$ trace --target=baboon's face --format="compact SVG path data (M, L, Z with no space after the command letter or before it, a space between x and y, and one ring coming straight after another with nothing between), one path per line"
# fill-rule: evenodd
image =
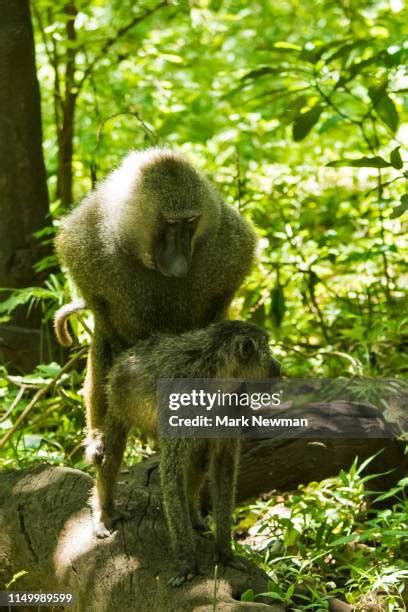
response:
M154 260L158 271L165 276L180 278L187 276L192 262L194 238L201 216L200 211L196 210L185 215L176 214L166 217L163 216L158 225L158 230L154 247Z
M206 231L207 226L214 224L216 215L213 211L214 205L211 192L203 177L188 163L178 159L164 158L145 168L141 180L138 198L141 208L144 212L143 232L149 239L147 249L152 267L164 276L182 278L188 274L193 259L198 237Z
M238 358L236 368L240 374L236 377L259 379L275 378L280 376L280 364L272 355L270 349L267 336L260 333L254 333L245 335L238 339Z
M230 335L230 344L229 365L227 362L226 367L230 366L232 378L263 379L274 378L280 376L280 364L272 355L269 345L269 339L267 333L263 330L249 323L238 321L231 321L218 324L218 332L224 330L227 343Z

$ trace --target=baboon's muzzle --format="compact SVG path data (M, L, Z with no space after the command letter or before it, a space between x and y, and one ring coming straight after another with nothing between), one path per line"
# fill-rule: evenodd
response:
M180 278L185 277L188 273L191 261L191 229L186 221L182 221L168 226L161 242L156 251L156 265L159 272L165 276Z

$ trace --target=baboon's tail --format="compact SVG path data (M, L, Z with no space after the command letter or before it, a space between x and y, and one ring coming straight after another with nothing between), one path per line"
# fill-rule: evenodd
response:
M81 299L79 299L64 305L55 312L54 319L54 328L56 336L60 344L67 347L72 346L73 340L68 330L68 320L71 315L87 308L85 301Z

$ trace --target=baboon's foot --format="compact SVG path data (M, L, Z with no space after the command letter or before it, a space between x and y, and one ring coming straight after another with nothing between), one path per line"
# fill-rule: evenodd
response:
M108 537L115 531L117 523L124 520L128 520L132 517L129 512L122 510L115 510L114 511L101 513L99 518L94 517L94 533L97 538L103 539Z
M97 466L102 464L104 459L105 451L105 447L103 433L97 430L92 430L86 438L85 443L86 448L85 453L86 459L89 464Z
M175 576L171 577L168 582L168 586L174 587L178 587L191 580L198 574L197 566L195 560L187 560L178 564L178 570Z
M102 539L109 537L114 530L113 526L108 522L108 523L102 520L101 520L94 523L94 529L93 527L94 534L97 538Z
M234 555L231 550L222 550L220 551L216 551L215 556L215 560L220 563L224 565L235 569L239 571L243 571L244 572L248 570L247 566L242 559Z

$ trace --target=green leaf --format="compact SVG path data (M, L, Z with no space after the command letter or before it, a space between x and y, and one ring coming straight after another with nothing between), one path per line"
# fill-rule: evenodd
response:
M381 157L376 156L374 157L364 157L356 159L345 159L333 161L328 163L327 166L332 167L360 167L383 168L390 167L392 164Z
M215 12L219 11L222 5L222 0L211 0L210 3L210 9Z
M160 56L160 58L172 63L180 64L183 63L183 58L177 55L168 53L161 53Z
M375 108L383 95L386 94L386 89L388 82L387 76L383 76L383 77L377 80L374 85L370 86L368 90L369 96Z
M400 204L394 208L390 216L391 219L397 218L403 215L408 209L408 194L403 194L401 197L401 204Z
M322 542L323 534L326 529L327 521L323 520L318 529L316 533L315 542L316 548L320 548L321 542Z
M247 589L241 596L241 601L252 602L254 601L254 593L253 589Z
M323 55L328 52L343 45L346 41L346 39L340 39L326 44L316 44L315 48L309 49L304 47L301 53L300 58L312 63L315 63L320 60Z
M307 102L307 97L304 95L302 95L289 101L288 105L285 107L283 112L280 118L283 125L284 124L291 124L299 114L301 109L305 106Z
M338 123L344 121L344 117L343 116L337 114L332 116L322 123L322 124L318 131L321 135L322 134L336 126Z
M283 602L284 600L284 598L279 593L271 591L269 591L266 595L272 599L274 599Z
M260 326L261 328L264 324L266 318L265 305L263 302L254 308L254 309L250 314L250 321L256 325Z
M57 297L54 292L40 287L28 287L20 289L13 289L0 287L0 291L6 291L11 292L9 297L0 304L0 313L5 313L9 314L17 307L21 305L26 304L33 300L48 299L52 299L55 301Z
M342 58L347 55L353 50L356 45L356 42L350 42L352 43L347 43L343 45L327 58L326 57L326 62L327 64L336 59L341 58Z
M36 368L36 372L45 378L53 378L57 376L61 369L61 367L58 363L54 362L52 362L48 364L42 364L44 363L39 364Z
M296 51L300 51L301 47L298 45L285 41L277 41L273 46L274 49L292 50Z
M408 61L408 48L400 48L397 52L393 53L387 52L384 53L383 61L386 66L391 67L401 65L405 65Z
M296 118L293 124L293 138L295 142L299 142L304 139L318 121L323 110L323 107L319 101L314 106L304 113L300 113Z
M300 533L297 529L292 526L286 530L284 538L285 545L289 547L295 545L295 544L298 540L301 534Z
M13 575L12 579L7 583L5 584L5 588L8 590L10 586L16 582L19 578L29 573L25 570L22 570Z
M384 500L394 496L398 493L402 493L400 487L393 487L384 493L375 498L375 503L377 503Z
M390 160L393 167L397 169L401 169L403 166L403 161L402 159L399 151L400 147L398 146L391 152L390 156Z
M383 122L394 132L396 131L399 121L399 117L394 102L389 96L386 90L388 83L388 77L384 74L377 82L368 89L369 96L377 113Z
M289 587L286 593L285 599L286 603L290 603L295 590L295 585L293 582Z
M282 285L278 285L271 291L271 314L274 321L276 327L280 327L286 310L285 299L284 291Z
M261 77L265 75L275 74L279 74L283 71L281 67L262 66L252 70L241 77L241 80L254 79Z
M384 123L394 132L395 132L398 126L399 121L399 117L394 103L387 93L384 93L381 97L379 101L375 106L376 111Z

